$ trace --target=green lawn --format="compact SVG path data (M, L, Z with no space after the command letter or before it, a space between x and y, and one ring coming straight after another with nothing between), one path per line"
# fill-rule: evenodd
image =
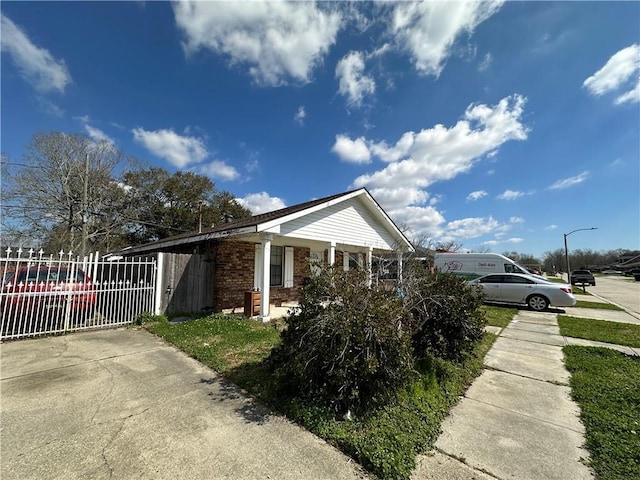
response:
M502 328L506 327L518 312L518 308L513 308L500 306L484 305L480 308L485 312L485 316L487 320L487 325L492 326L502 327Z
M277 328L250 320L215 315L172 325L167 320L144 324L146 328L210 367L276 410L297 422L354 458L369 471L383 479L408 479L415 465L415 459L418 454L431 450L440 432L440 424L448 412L483 368L483 359L496 337L487 333L474 351L459 364L437 359L423 361L415 367L419 374L414 383L399 393L396 399L352 421L343 421L326 408L283 396L277 391L268 370L261 361L279 341L279 332ZM485 310L490 324L502 324L515 313L515 309L496 309L489 307Z
M575 307L584 308L600 309L609 310L623 311L623 309L615 305L609 303L597 302L592 302L578 299L580 298L577 295L577 301Z
M614 350L603 348L567 346L563 348L567 368L571 373L570 384L573 398L580 406L581 418L586 430L586 445L591 457L591 466L600 480L624 480L640 478L640 358L628 356Z
M566 336L629 346L633 348L640 348L640 325L574 317L570 316L560 315L557 317L560 330L560 334Z

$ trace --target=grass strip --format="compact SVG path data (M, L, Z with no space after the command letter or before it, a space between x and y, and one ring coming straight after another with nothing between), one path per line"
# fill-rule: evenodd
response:
M567 346L563 348L567 368L571 373L570 385L572 390L572 397L579 405L581 412L581 418L586 430L586 445L591 457L591 466L600 480L627 480L633 478L640 478L640 358L629 356L611 349L575 346Z
M397 395L395 399L349 422L336 417L334 412L324 407L286 396L279 392L268 370L261 361L279 341L279 331L271 326L248 320L240 320L219 315L171 325L167 321L145 324L148 330L160 336L203 363L219 372L227 379L348 454L373 474L386 479L408 479L415 466L416 456L432 449L439 434L442 421L473 380L483 370L483 359L497 336L487 333L472 352L460 364L432 358L421 360L416 366L418 373L416 380Z
M561 335L565 336L609 343L628 346L633 348L640 347L640 325L608 321L575 317L562 315L558 315L557 319Z
M582 308L586 308L606 310L625 311L616 305L610 303L598 302L594 302L586 301L578 299L574 307Z
M504 328L508 325L518 312L518 309L506 307L489 305L484 305L480 307L483 312L484 310L488 326L494 326Z

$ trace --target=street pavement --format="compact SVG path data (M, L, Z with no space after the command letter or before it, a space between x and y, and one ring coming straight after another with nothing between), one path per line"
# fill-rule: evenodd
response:
M626 277L618 275L599 275L596 279L596 287L587 287L588 292L622 308L630 314L640 319L640 282L633 279L633 277Z

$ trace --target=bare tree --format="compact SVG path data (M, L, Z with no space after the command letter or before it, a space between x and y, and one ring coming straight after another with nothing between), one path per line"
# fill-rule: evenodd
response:
M4 214L19 231L26 232L51 248L63 247L81 253L83 245L87 251L101 248L106 249L118 242L117 238L121 233L122 220L120 214L125 196L123 190L114 179L114 169L125 160L123 153L108 141L96 142L83 135L57 132L43 132L34 135L23 158L23 163L17 165L18 169L6 178L9 186L3 194Z

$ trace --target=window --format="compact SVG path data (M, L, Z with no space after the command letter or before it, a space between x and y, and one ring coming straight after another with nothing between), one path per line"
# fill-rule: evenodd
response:
M480 283L503 283L504 281L504 276L502 275L489 275L480 279Z
M505 276L505 283L516 284L533 284L536 283L532 280L527 278L516 276Z
M359 267L359 254L355 253L350 253L348 254L349 258L348 262L349 266L349 270L354 269L358 269Z
M283 286L284 247L280 246L271 246L270 263L270 286Z

